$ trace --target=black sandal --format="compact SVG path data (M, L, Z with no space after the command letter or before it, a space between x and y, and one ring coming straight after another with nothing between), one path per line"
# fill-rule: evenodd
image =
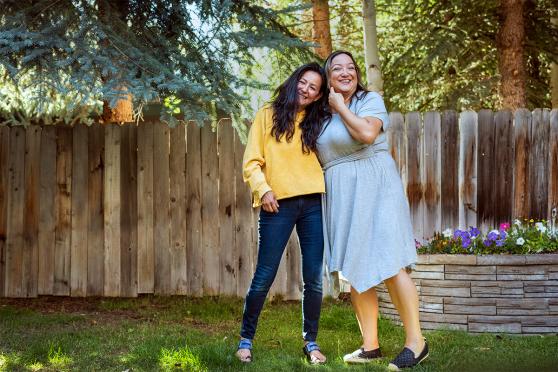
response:
M327 361L320 359L316 357L311 355L311 352L316 351L320 351L321 353L321 350L316 342L312 341L306 344L302 349L309 363L316 365L321 364L323 364Z

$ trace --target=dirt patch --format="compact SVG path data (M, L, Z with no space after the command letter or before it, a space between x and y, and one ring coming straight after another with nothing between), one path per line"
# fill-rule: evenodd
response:
M91 317L94 324L104 321L128 319L145 319L146 317L140 314L133 309L106 309L102 307L103 302L103 298L79 298L48 296L41 296L41 297L29 299L13 298L4 298L0 299L0 306L8 306L20 309L32 310L44 314L56 314L85 315Z
M193 317L187 316L183 318L174 320L167 320L159 315L172 307L165 298L162 304L160 299L154 297L146 301L139 298L124 309L113 309L107 308L106 303L114 300L107 300L106 298L96 297L79 298L52 296L39 296L41 297L28 299L16 298L0 298L0 307L7 306L18 309L34 311L44 315L63 314L84 316L87 325L93 326L98 325L106 326L108 324L114 324L125 321L159 322L180 324L207 332L211 333L221 328L222 324L216 325L207 323ZM116 306L118 306L118 299L114 299Z

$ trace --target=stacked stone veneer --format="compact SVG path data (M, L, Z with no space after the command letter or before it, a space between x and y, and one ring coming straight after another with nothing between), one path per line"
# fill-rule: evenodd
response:
M558 254L541 254L539 255L495 255L479 256L457 255L421 255L412 276L417 286L419 295L421 324L424 329L437 329L442 328L460 330L471 332L487 332L521 334L539 334L558 333ZM377 287L381 315L399 321L396 310L392 304L385 286Z

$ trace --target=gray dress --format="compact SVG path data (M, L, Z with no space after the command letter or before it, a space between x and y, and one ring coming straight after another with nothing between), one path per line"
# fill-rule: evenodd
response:
M383 122L383 129L372 145L363 144L353 139L338 114L334 114L330 122L325 125L317 144L319 159L325 172L326 192L323 199L323 214L326 262L330 273L340 272L359 293L365 291L398 273L400 269L415 263L417 258L408 204L396 165L388 150L388 145L385 133L389 125L389 118L380 94L371 92L367 93L361 92L358 100L354 97L349 107L352 112L361 117L374 116Z

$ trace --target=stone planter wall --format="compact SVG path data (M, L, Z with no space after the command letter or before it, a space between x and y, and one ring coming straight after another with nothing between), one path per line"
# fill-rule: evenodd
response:
M419 261L412 275L417 285L420 303L420 318L424 329L436 329L440 328L462 330L475 333L484 332L519 334L558 334L558 254L542 254L540 255L495 255L479 256L457 255L419 255ZM377 286L381 315L399 321L397 313L391 301L385 285Z

